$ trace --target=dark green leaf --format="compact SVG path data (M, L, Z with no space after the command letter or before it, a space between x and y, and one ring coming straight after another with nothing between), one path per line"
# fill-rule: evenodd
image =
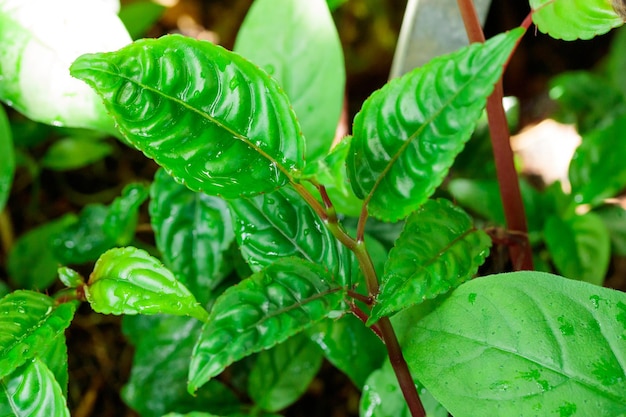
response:
M76 307L75 303L66 303L57 305L53 299L43 294L24 290L19 290L7 295L0 300L0 361L0 378L4 378L20 366L32 358L45 356L55 338L60 337L72 320Z
M389 315L402 309L435 297L456 287L467 280L472 278L489 253L491 241L488 235L481 230L474 229L472 222L467 214L447 200L428 200L420 209L409 217L402 233L391 251L386 265L380 291L378 295L368 323L372 323L384 316Z
M151 189L150 215L152 226L155 232L156 245L162 253L164 262L189 289L203 305L207 302L211 292L222 280L232 267L227 262L226 253L234 239L230 214L225 201L221 198L194 192L176 182L163 170L158 170Z
M603 34L624 23L613 9L610 1L604 0L530 0L530 5L533 10L532 19L540 31L548 34L554 38L563 40L590 39L597 35Z
M626 141L619 139L626 129L626 116L621 116L610 125L605 128L595 130L584 136L581 144L576 151L569 166L569 177L572 189L571 193L576 204L589 204L595 207L608 197L613 197L626 186L626 165L624 161L626 157Z
M45 363L38 359L33 359L33 361L23 365L11 374L0 380L0 414L4 417L41 416L70 417L65 398L59 385L56 381L53 374L47 367Z
M93 310L105 314L157 314L161 313L177 315L188 315L202 321L206 320L208 314L184 285L176 280L172 272L167 269L161 262L144 251L133 247L111 249L104 253L97 261L88 283L84 288L85 295Z
M292 187L285 187L272 193L250 198L243 198L230 201L229 205L233 214L233 221L237 238L244 258L255 272L287 256L296 256L325 267L332 272L334 278L343 285L349 285L351 279L353 258L350 252L334 238L314 211Z
M306 140L306 159L312 161L327 153L333 140L342 108L345 85L345 73L342 49L335 25L325 0L256 0L252 5L238 33L234 50L266 70L284 89L291 101Z
M626 210L620 206L607 206L593 212L599 216L604 223L609 233L612 246L612 253L619 256L626 256Z
M339 319L327 319L314 326L309 332L311 338L323 351L326 358L336 367L347 375L360 390L363 386L368 376L381 366L386 355L386 350L380 339L358 319L352 315L347 315Z
M6 114L2 105L0 105L0 213L4 208L11 189L15 167L15 161L11 128Z
M348 160L348 172L355 194L366 200L371 215L386 220L396 220L404 217L419 207L441 183L457 155L470 137L494 84L501 75L503 66L524 30L519 29L497 36L482 44L475 44L448 55L440 57L398 79L392 81L371 96L354 119L354 135Z
M260 408L271 412L281 410L296 401L306 390L320 369L323 358L321 350L306 336L299 334L270 349L259 353L250 374L249 385L249 395Z
M610 259L610 238L608 230L602 220L594 213L590 212L581 216L575 216L568 218L563 218L552 216L547 219L544 232L545 236L545 241L557 270L566 277L601 285L604 281Z
M188 390L192 392L225 369L230 364L248 355L271 347L298 333L331 314L337 309L344 295L341 289L332 283L333 279L329 272L321 266L295 258L284 258L225 291L216 301L194 349L190 369Z
M119 16L129 33L132 39L137 39L143 37L146 33L159 19L165 10L165 7L152 1L135 1L129 4L125 4L120 8Z
M200 333L201 323L192 317L160 316L126 316L123 320L123 331L135 343L135 354L129 380L122 390L122 396L127 403L144 417L160 417L165 413L174 411L182 413L200 409L222 415L239 410L239 402L232 392L217 380L211 381L193 396L187 392L186 386L189 361L195 341Z
M81 168L100 160L109 155L113 152L113 147L109 144L102 141L98 141L77 137L67 137L54 142L47 151L41 160L41 164L43 167L58 171L66 171Z
M375 417L411 417L411 415L390 362L386 361L382 367L371 374L364 385L360 403L360 416ZM419 383L415 382L420 398L426 412L426 417L447 417L448 413L446 409L437 402L428 391L421 387Z
M413 373L455 417L497 416L619 416L626 412L626 294L540 272L518 272L480 278L466 283L453 292L439 307L415 325L410 342L404 352Z
M147 198L149 194L149 188L144 184L136 183L132 183L125 186L120 196L114 199L110 206L107 214L104 220L103 229L105 234L117 245L121 246L129 244L134 237L138 219L138 212L141 205Z
M260 69L239 56L211 43L175 35L155 39L140 40L116 52L84 55L76 60L71 68L72 75L85 81L101 95L106 106L117 122L119 128L132 144L165 168L176 179L193 190L234 198L244 195L248 196L270 191L286 184L290 170L303 167L303 142L298 123L285 94L276 82Z
M626 75L623 70L626 66L626 28L622 27L614 31L614 34L606 61L606 72L609 79L613 86L626 98Z
M53 251L53 239L55 235L77 220L74 215L67 215L30 230L19 238L9 253L7 265L11 280L21 287L25 288L43 290L49 287L57 279L57 271L60 262Z

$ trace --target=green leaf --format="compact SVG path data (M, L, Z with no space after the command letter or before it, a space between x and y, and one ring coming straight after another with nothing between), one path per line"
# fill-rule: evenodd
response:
M604 223L609 233L611 241L612 253L618 256L626 256L626 210L620 206L605 206L594 212Z
M0 104L0 212L3 210L8 199L13 180L15 168L15 160L13 144L12 133L9 121L3 106Z
M50 124L89 128L111 132L115 131L112 121L98 97L83 84L71 78L68 73L68 67L75 58L84 52L115 50L130 42L130 38L110 5L98 0L89 0L78 2L70 0L60 0L53 3L17 2L2 0L0 4L0 37L4 46L0 52L0 99L33 120Z
M333 11L348 1L346 0L326 0L327 3L330 10Z
M24 290L18 290L0 299L0 347L0 378L4 378L28 360L45 355L52 341L61 336L72 320L76 307L76 303L66 303L57 305L53 299L43 294Z
M225 291L216 301L194 349L190 368L188 390L192 392L225 369L230 364L251 354L271 347L294 335L333 313L338 307L344 295L341 288L332 283L333 279L329 272L321 266L295 258L284 258Z
M267 71L284 89L290 98L306 139L306 159L312 161L327 153L333 140L342 108L345 86L345 71L341 43L334 23L325 0L256 0L252 5L238 33L234 50Z
M8 417L38 416L70 417L65 398L59 385L53 375L44 362L38 359L33 359L33 361L26 364L6 377L0 380L0 415Z
M174 411L184 413L199 409L222 415L234 412L239 409L239 401L232 392L217 380L211 381L193 396L187 392L186 386L189 361L195 341L200 333L202 323L192 318L174 316L159 315L155 316L125 316L123 320L123 330L136 346L129 380L122 390L122 399L144 417L159 417L168 412Z
M88 283L84 288L86 298L95 312L106 314L156 314L160 313L191 316L201 321L205 321L208 315L185 286L177 280L172 273L161 262L144 251L133 247L111 249L104 253L97 261Z
M150 214L152 226L155 232L156 245L162 253L164 262L198 299L204 305L212 292L231 269L225 256L234 238L231 216L225 201L221 198L191 191L184 186L177 183L163 170L158 170L151 188Z
M404 352L413 373L442 404L456 417L498 416L619 416L626 412L626 294L540 272L518 272L484 277L466 283L453 292L439 307L415 325L410 342Z
M298 123L285 94L278 84L257 67L239 56L211 43L171 34L158 39L139 40L115 53L83 55L72 64L71 74L85 81L96 90L115 119L120 130L131 143L163 167L178 181L193 190L230 198L253 195L274 190L288 182L290 170L301 168L303 164L303 142Z
M362 389L368 376L382 365L386 352L384 345L376 335L358 319L352 315L346 315L338 319L327 319L312 327L309 333L311 339L323 350L325 358L350 378L357 388Z
M472 278L489 253L491 241L487 234L474 228L470 217L462 210L446 200L428 200L420 209L409 217L403 231L389 255L380 290L368 322L370 324L385 316L445 293Z
M47 288L56 280L59 261L53 250L53 240L57 233L76 221L76 217L72 215L67 215L30 230L19 238L9 253L7 265L10 278L19 286L25 288L43 290Z
M580 280L599 285L603 283L608 269L610 258L610 238L609 233L603 221L594 213L590 212L583 215L566 218L551 216L547 219L544 232L546 245L553 259L554 264L559 272L568 278Z
M348 160L348 172L355 195L366 200L371 216L385 220L395 220L405 217L420 206L442 182L455 158L471 135L495 83L501 75L503 66L524 30L517 29L508 33L499 35L482 44L474 44L448 55L436 58L429 63L391 82L370 96L354 120L354 135Z
M570 163L569 172L569 177L572 189L571 193L576 204L588 204L596 206L602 203L604 199L617 195L626 185L626 167L624 163L626 156L626 144L622 140L614 140L621 136L626 128L626 116L621 116L605 128L595 130L583 136L582 143L577 149Z
M259 353L250 373L248 393L258 407L264 410L272 412L280 410L295 402L306 390L320 369L323 359L323 354L316 344L301 333L269 349Z
M363 417L411 417L411 415L399 385L397 378L389 361L385 361L384 365L372 373L367 380L364 386L360 402L360 411L359 415ZM428 391L415 381L416 388L426 412L426 417L448 417L448 413L446 409L437 402Z
M104 220L103 229L105 234L117 245L125 245L130 243L135 235L135 230L138 222L139 208L148 197L149 193L149 189L145 184L137 183L132 183L125 186L119 197L116 197L109 207L108 212Z
M285 187L272 193L249 198L245 198L229 201L229 206L232 210L235 233L243 256L252 269L256 272L284 257L295 256L323 266L329 270L337 281L344 285L349 285L351 281L353 258L350 252L335 239L324 223L298 193L290 187Z
M54 142L40 161L43 167L58 171L66 171L81 168L100 160L109 155L113 152L113 148L110 144L100 141L76 137L67 137Z
M540 31L548 34L554 38L569 41L577 39L586 40L605 33L616 27L622 25L623 21L612 7L610 1L604 0L530 0L530 5L533 10L532 19Z
M41 355L40 359L52 373L60 388L63 396L67 397L68 383L69 376L68 371L68 353L67 349L66 338L64 334L61 334L52 341L48 343L48 349Z
M623 26L614 31L614 35L611 41L610 49L606 58L606 74L613 86L621 93L623 97L626 97L626 76L624 73L623 69L626 65L626 30Z
M163 5L162 5L149 0L147 1L136 1L122 6L119 13L119 18L124 24L133 40L143 37L146 33L159 19L166 9Z
M57 269L59 278L63 284L70 288L75 288L80 286L84 284L84 278L76 271L70 268L66 267L61 267Z

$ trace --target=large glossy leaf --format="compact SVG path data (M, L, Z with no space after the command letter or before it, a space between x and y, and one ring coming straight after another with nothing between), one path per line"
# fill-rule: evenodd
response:
M4 378L28 360L47 354L55 338L59 337L69 325L73 317L76 307L75 303L66 303L57 305L53 299L43 294L30 291L20 290L7 295L0 300L0 378Z
M249 395L260 408L271 412L281 410L296 401L306 390L320 369L323 359L322 350L303 334L299 334L272 348L259 353L249 376Z
M133 247L111 249L104 253L97 261L87 284L84 288L85 296L94 311L105 314L157 314L161 313L177 315L187 315L202 321L206 320L208 314L184 285L176 280L172 272L167 269L161 262L144 251Z
M60 0L52 3L44 0L18 1L1 0L0 5L0 38L4 47L0 51L0 99L34 120L50 124L90 128L114 132L113 122L98 97L83 84L69 76L68 69L72 61L82 53L115 50L129 43L131 39L109 3L98 0Z
M221 198L192 191L177 183L163 170L158 170L151 189L150 216L155 235L156 244L162 254L164 262L189 289L202 304L206 303L211 293L230 269L225 255L234 239L231 217L225 201Z
M0 380L0 415L8 417L39 416L70 417L65 398L59 385L45 363L39 359L34 359L16 370L11 374Z
M15 167L15 159L14 154L12 134L8 118L3 106L0 105L0 212L4 209L12 184Z
M234 51L241 54L267 71L283 88L290 98L306 139L306 160L313 160L325 154L332 143L341 111L344 95L345 73L341 43L325 0L256 0L250 9L238 33Z
M470 281L457 289L435 310L415 325L410 342L404 352L413 373L440 402L456 417L495 416L620 416L626 412L626 297L624 293L540 272L519 272L485 277Z
M611 1L605 0L530 0L530 5L533 10L533 21L542 33L546 33L554 38L566 40L585 39L590 39L597 35L604 34L613 28L622 25L623 21L612 7ZM611 0L618 4L622 0Z
M403 231L389 255L380 289L368 323L372 323L380 318L444 293L472 278L489 253L491 241L486 233L473 227L471 219L465 212L448 201L442 200L430 200L409 217Z
M620 116L607 127L595 130L583 136L582 142L575 152L569 167L569 177L571 185L573 198L576 204L588 204L595 206L602 203L604 199L614 196L626 186L626 167L624 163L626 156L626 141L620 139L626 128L626 116Z
M448 55L440 57L398 79L393 80L367 100L355 118L350 154L347 161L351 184L357 196L369 201L369 213L376 217L387 220L396 220L404 217L419 207L441 183L457 155L463 148L465 142L469 139L494 84L501 75L503 66L524 30L518 29L497 36L482 44L475 44Z
M203 387L193 397L187 392L186 386L189 361L195 341L200 333L201 323L193 318L156 315L158 316L125 316L123 322L123 330L136 346L130 377L122 391L123 400L144 417L160 417L167 412L177 412L182 413L198 410L210 411L217 414L224 415L238 410L239 402L233 393L217 380L213 380Z
M383 343L374 332L353 315L346 315L339 319L327 319L312 327L309 332L310 337L323 350L325 358L350 378L357 388L361 389L369 375L381 366L386 355L386 350Z
M188 390L192 392L225 369L230 364L248 355L271 347L307 328L335 311L343 298L343 291L332 282L332 277L328 271L321 266L295 258L284 258L225 291L216 301L194 349L190 369Z
M325 267L332 273L337 282L348 286L351 278L353 258L350 252L334 238L314 211L292 187L285 187L272 193L250 198L229 201L234 220L235 233L244 258L255 272L287 256L296 256Z
M121 131L131 143L162 166L176 179L191 189L229 198L253 195L274 190L287 182L289 170L302 167L303 161L303 142L298 123L285 94L278 84L259 68L239 56L211 43L171 34L158 39L141 40L114 53L84 55L75 61L71 68L72 75L85 81L96 90L115 119Z
M580 216L575 216L568 218L562 218L555 216L551 216L547 219L544 231L546 245L559 272L569 278L581 280L599 285L603 284L610 260L610 235L603 221L595 213L591 212Z

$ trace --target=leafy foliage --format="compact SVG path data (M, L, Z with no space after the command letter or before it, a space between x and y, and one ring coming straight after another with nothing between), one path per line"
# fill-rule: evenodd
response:
M0 211L3 210L9 195L13 178L15 167L15 160L13 146L12 134L7 116L3 106L0 106Z

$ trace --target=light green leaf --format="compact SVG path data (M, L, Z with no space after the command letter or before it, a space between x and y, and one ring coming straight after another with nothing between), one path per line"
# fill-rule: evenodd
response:
M77 137L67 137L54 142L40 161L43 167L58 171L66 171L81 168L100 160L109 155L113 152L113 147L109 144L102 141L98 141Z
M405 217L420 206L442 182L455 158L471 135L495 83L501 75L503 66L524 30L518 29L497 36L482 44L474 44L448 55L436 58L429 63L391 82L371 95L355 118L350 154L347 161L350 180L356 195L367 202L370 214L377 218L394 221Z
M284 258L225 291L216 301L194 349L190 367L188 390L192 392L225 369L230 364L251 354L271 347L307 328L331 314L337 309L344 295L342 289L333 283L332 276L324 267L295 258Z
M456 417L498 416L619 416L626 412L626 294L540 272L518 272L484 277L466 283L453 292L438 308L416 324L404 353L415 377Z
M325 0L256 0L252 5L238 33L234 50L266 70L284 89L290 98L306 139L306 159L312 161L327 153L333 140L341 112L345 87L345 71L341 43L327 4Z
M65 334L62 333L53 340L47 344L48 348L39 358L53 374L56 381L61 389L63 396L67 397L68 383L69 376L68 369L68 352Z
M73 303L56 304L53 299L43 294L24 290L20 290L11 293L0 299L0 378L4 378L20 366L32 358L45 356L55 338L60 337L71 322L77 305Z
M159 19L166 9L163 5L155 3L154 1L148 0L146 1L136 1L124 5L119 12L119 17L128 31L133 40L143 37L146 33Z
M248 393L258 407L264 410L272 412L281 410L296 401L306 390L320 369L323 359L322 350L308 338L301 333L269 349L259 353L250 373Z
M211 43L171 34L158 39L141 40L114 53L84 55L75 61L71 68L72 75L85 81L96 90L115 119L120 130L131 143L163 167L178 181L193 190L230 198L253 195L274 190L288 182L290 170L301 168L303 164L303 142L298 123L283 90L259 68L237 55Z
M104 253L97 261L88 283L84 288L85 296L94 311L105 314L156 314L160 313L191 316L201 321L205 321L208 315L185 286L177 280L172 273L161 262L144 251L133 247L111 249Z
M199 390L194 397L189 394L186 389L189 360L202 323L192 318L166 315L146 316L125 316L123 320L123 331L136 347L129 380L122 390L122 399L143 417L159 417L168 412L174 411L182 413L198 410L208 411L221 415L232 413L239 409L239 401L232 392L217 380L213 380Z
M75 288L79 286L84 284L84 278L76 271L70 268L66 267L59 267L57 271L60 281L65 285L70 288Z
M547 219L544 232L546 245L559 272L568 278L580 280L600 285L604 282L610 259L610 238L609 233L603 221L595 213L591 212L583 215L566 218L551 216Z
M609 206L603 207L593 212L599 216L604 223L609 233L611 241L611 252L618 256L626 256L626 210L620 206L614 205L616 206Z
M70 417L64 395L52 372L48 369L45 363L39 359L33 359L33 361L26 364L16 370L11 374L0 380L0 415L8 417L39 416Z
M15 168L15 160L13 144L12 133L9 121L3 106L0 104L0 212L3 210L8 199L13 179Z
M0 4L0 39L4 45L0 52L0 99L33 120L50 124L90 128L115 133L113 122L98 97L83 84L69 76L68 69L73 60L81 54L88 52L115 50L129 43L131 39L111 6L100 0L59 0L54 2L36 1L19 2L2 0Z
M233 215L233 222L237 239L243 256L254 272L258 271L284 257L295 256L325 267L331 272L335 280L344 285L349 285L351 281L353 258L350 252L335 239L324 223L298 193L290 187L284 187L274 192L250 198L243 198L230 201L229 206Z
M532 19L540 31L548 34L554 38L569 41L577 39L589 39L607 32L615 27L620 26L623 22L611 5L611 1L605 0L530 0L530 5L533 10ZM622 0L616 0L617 4Z
M163 170L158 170L151 188L150 214L152 226L155 232L156 245L162 253L164 262L189 289L202 304L206 303L211 293L223 279L231 268L225 255L234 239L231 216L225 201L221 198L194 192L176 182Z
M489 253L491 241L488 235L481 230L474 229L471 219L467 214L447 200L428 200L420 209L409 217L403 231L389 255L379 293L367 324L373 323L382 317L447 292L473 277Z

